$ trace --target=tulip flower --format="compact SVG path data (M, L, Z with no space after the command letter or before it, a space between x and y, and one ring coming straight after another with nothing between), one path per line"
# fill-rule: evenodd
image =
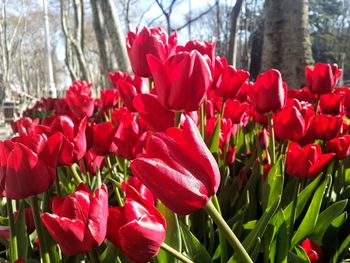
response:
M311 92L308 88L304 87L305 88L297 89L289 89L288 92L288 99L296 99L300 101L304 101L307 102L312 103L316 102L317 98L317 95L312 93Z
M164 133L160 133L148 139L146 146L145 153L131 162L131 168L133 172L145 186L149 188L168 208L179 214L189 214L206 206L211 196L215 195L220 183L220 174L217 163L202 139L197 128L191 119L188 116L183 123L183 128L170 128Z
M206 41L200 40L189 40L184 46L178 45L176 48L176 53L184 51L191 52L192 50L196 50L203 55L207 55L210 59L212 61L216 60L215 59L215 53L216 43L217 42L213 41L210 43Z
M278 112L285 106L287 98L287 86L282 80L281 75L279 71L274 69L269 70L269 71L262 73L258 76L256 81L252 87L248 90L248 94L251 102L252 107L258 112L261 113Z
M89 172L92 176L93 175L95 174L97 169L99 169L100 170L105 158L106 157L98 155L91 150L90 150L86 152L84 156L84 159L79 162L81 172L85 173Z
M136 262L144 263L149 261L156 256L165 238L166 222L164 218L156 208L146 200L130 185L126 185L126 195L124 207L113 207L109 208L109 213L107 231L107 239L122 250L128 257L130 259Z
M94 124L92 129L93 131L92 148L91 146L92 151L98 155L104 155L112 153L114 153L117 151L117 147L114 141L116 132L117 132L117 128L113 126L114 125L110 122L104 122L102 123Z
M343 136L337 137L331 140L326 143L326 148L327 152L332 152L336 154L335 157L335 158L339 160L344 159L348 156L350 155L350 135L345 135Z
M339 134L341 133L341 130L343 126L343 117L339 115L334 116L330 115L329 115L319 114L321 115L316 115L313 120L314 126L315 137L319 139L324 139L329 140L334 138Z
M71 165L76 162L82 159L86 151L86 139L85 132L87 124L87 117L84 117L80 122L75 124L71 118L67 116L57 116L51 124L50 127L50 132L52 133L59 132L62 136L62 144L60 150L59 160L59 164L64 165Z
M289 140L296 141L304 136L306 129L305 121L302 115L296 107L292 106L293 107L286 107L279 112L273 116L274 130L276 138L280 140Z
M52 201L52 214L47 212L42 214L41 218L46 227L51 235L59 245L63 254L68 255L75 255L86 252L90 252L95 247L100 246L106 236L108 213L108 194L106 186L104 184L99 188L95 190L94 197L86 185L80 184L78 187L76 192L66 197L56 196Z
M91 96L90 90L92 86L91 82L90 84L89 84L84 81L82 81L76 80L71 87L67 90L66 95L66 101L69 106L71 110L78 118L82 118L86 116L90 117L93 113L94 109L94 100Z
M325 94L320 96L319 106L322 113L323 114L337 115L345 113L344 112L344 100L345 96L342 95L344 94L329 93L331 94Z
M250 75L249 72L242 70L237 70L232 66L228 65L222 72L216 83L216 87L215 91L217 95L225 98L229 98L234 99L239 90L242 86L244 82L248 79Z
M13 140L0 141L0 192L4 194L4 190L6 193L6 197L17 200L21 199L47 191L54 181L56 177L56 168L59 151L62 141L61 136L57 133L49 137L44 134L38 133L33 133L27 136L23 135L12 139Z
M297 177L301 179L308 178L317 175L324 166L334 157L335 153L322 154L321 147L317 144L309 144L302 148L298 143L292 142L288 145L288 150L286 156L286 170L289 175Z
M241 102L237 100L233 100L229 99L225 101L224 114L223 114L225 118L227 118L231 119L234 124L241 124L241 126L245 126L247 123L249 117L247 113L249 107L249 103L245 102Z
M177 37L176 32L170 36L160 27L154 28L149 28L145 27L139 32L137 28L135 33L130 31L127 35L126 42L127 50L131 65L134 73L140 76L145 77L150 77L151 73L148 62L147 63L146 55L151 54L157 58L161 61L164 61L175 52L175 48L177 44Z
M158 98L162 106L174 111L188 112L197 110L203 101L208 90L212 83L212 77L210 68L207 59L201 55L198 51L195 50L190 52L181 52L176 54L164 62L155 57L156 56L148 55L147 57L150 69L155 83L155 87Z
M312 71L311 67L306 67L306 80L307 88L313 93L318 94L322 94L331 93L332 89L335 87L337 82L341 75L341 72L336 64L330 64L316 63Z
M111 89L106 89L104 90L100 90L100 98L99 100L101 104L101 108L104 110L107 110L112 108L118 104L119 95L117 90Z
M133 103L135 108L139 114L140 118L144 121L149 129L156 132L164 131L168 128L173 126L174 122L175 114L170 110L162 106L159 101L156 95L152 94L140 94L134 98Z
M313 242L309 239L305 239L301 244L302 249L306 252L308 256L311 263L322 263L323 261L323 252L321 248L315 243Z
M13 131L19 133L19 135L27 135L35 131L35 127L39 124L39 118L33 119L32 119L28 117L24 117L14 123L15 125Z

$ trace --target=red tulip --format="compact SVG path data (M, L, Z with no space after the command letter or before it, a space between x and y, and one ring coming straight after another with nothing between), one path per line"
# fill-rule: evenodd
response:
M146 123L148 128L153 131L159 132L160 131L165 131L168 127L173 127L174 123L175 113L170 110L162 106L159 101L156 95L152 94L140 94L134 98L133 103L135 108L139 114L140 118Z
M219 145L222 151L225 144L227 144L232 136L236 133L237 129L237 125L233 124L231 120L229 119L223 118L221 119L220 128L219 141ZM213 118L207 120L205 129L206 133L206 138L211 138L212 135L217 124L218 119L217 117L213 117Z
M87 124L87 117L84 117L80 122L75 124L71 118L67 116L57 116L51 124L50 129L51 134L59 131L62 136L62 144L60 150L59 160L59 164L64 165L71 165L76 162L82 159L86 151L86 139L85 132Z
M206 58L201 55L198 51L191 51L190 53L186 52L181 52L176 54L167 60L163 62L157 58L151 55L147 56L148 61L151 72L154 79L156 92L161 105L171 110L188 112L197 110L203 101L207 91L212 83L212 78L211 71Z
M215 195L220 183L220 174L217 163L202 139L197 128L191 119L187 117L183 125L183 129L175 128L170 128L164 133L160 133L150 138L147 143L145 153L131 162L131 168L133 172L140 180L148 188L170 209L179 214L189 214L205 206L208 202L211 196Z
M323 261L323 252L322 250L317 244L313 242L309 239L305 239L301 244L301 246L303 249L307 254L311 263L322 263Z
M93 127L93 136L92 151L98 155L104 155L114 153L117 151L117 147L114 141L117 130L117 128L113 126L114 125L110 122L102 122L104 123L94 124Z
M34 132L35 128L39 123L40 119L38 118L34 119L27 117L25 117L15 122L15 128L14 132L18 132L20 136L21 135L27 135L33 132Z
M103 110L107 110L112 108L118 104L119 95L117 90L112 89L106 89L102 90L101 88L100 93L100 97L101 107Z
M279 71L274 69L270 69L270 70L264 73L260 74L254 84L248 92L252 107L259 113L278 112L285 106L287 98L287 86L282 80L281 75Z
M275 133L277 139L282 140L289 140L296 141L302 138L306 132L306 128L305 121L302 115L296 107L292 106L293 107L286 107L277 113L273 116L273 120L274 126L273 126Z
M339 115L335 116L330 115L326 115L320 114L322 115L316 115L313 120L314 123L314 127L315 137L319 139L324 139L329 140L336 137L337 135L341 133L341 131L343 124L343 117Z
M328 94L320 95L319 108L323 115L324 114L336 115L343 114L344 112L344 98L343 94L330 93Z
M316 63L312 71L311 67L306 67L306 80L307 88L313 93L318 94L322 94L331 93L332 89L335 87L337 82L341 75L341 72L336 64L330 64Z
M69 106L71 110L78 118L82 118L86 116L90 117L93 113L94 109L94 100L91 96L90 90L92 86L91 82L90 84L89 84L84 81L82 81L76 80L71 87L67 90L66 95L66 101Z
M18 200L47 191L54 181L56 177L56 167L59 150L62 141L61 136L57 133L49 137L44 134L35 133L27 136L23 135L12 139L0 142L0 163L1 167L0 172L0 192L2 193L6 192L6 196L12 199Z
M151 204L140 196L138 192L134 188L127 184L126 189L126 197L124 207L113 207L109 208L109 212L107 232L107 239L118 247L133 261L142 263L146 263L156 256L165 237L166 225L166 221L158 210Z
M84 156L84 160L80 160L79 164L80 166L80 170L84 173L85 173L89 172L91 176L95 174L97 169L101 170L101 167L103 164L105 157L103 156L98 155L91 150L90 150L86 152Z
M239 101L234 99L234 100L229 99L225 101L224 113L224 117L227 118L231 119L234 124L241 124L241 126L245 126L247 124L248 118L249 117L247 112L250 105L246 102L242 102L242 103Z
M152 192L144 185L140 182L138 178L133 176L129 176L127 180L127 184L122 184L122 187L123 191L127 191L128 186L130 186L134 188L139 194L139 196L153 205L155 204L155 199Z
M94 197L86 185L80 184L76 192L66 197L62 197L58 196L53 198L52 205L52 214L48 213L42 214L41 218L46 227L51 235L59 245L64 255L76 255L85 252L89 252L95 247L99 246L104 240L106 235L108 212L108 194L106 186L103 183L101 187L95 190Z
M307 102L312 103L316 102L317 98L317 95L313 94L308 88L304 87L305 88L297 89L289 89L288 92L288 99L296 99L299 101L303 101Z
M234 99L236 95L244 83L249 77L250 76L249 72L242 70L236 70L233 66L229 65L222 71L222 72L216 83L216 87L215 91L217 95L221 97Z
M302 147L298 144L294 142L291 142L288 147L288 150L286 156L286 170L289 175L298 177L298 178L302 179L310 177L317 175L324 166L332 159L335 154L334 153L324 154L322 153L321 148L318 144L309 144L304 147Z
M336 154L335 157L335 158L339 160L344 159L348 156L350 155L350 135L343 135L345 136L337 137L327 142L326 147L327 152L332 152Z
M208 41L198 40L189 40L185 45L185 46L178 45L176 48L176 52L180 52L185 51L190 52L194 50L196 50L203 55L207 55L210 59L212 61L216 60L215 59L215 54L216 42L214 41L211 42L213 43L206 42Z
M144 27L139 33L137 28L135 32L128 32L126 40L126 44L127 50L132 68L134 73L140 76L145 77L151 77L151 72L149 66L147 62L146 55L151 54L157 58L161 61L164 61L170 56L174 53L177 42L177 37L176 33L175 33L169 37L167 33L163 29L159 27L155 28L150 28Z

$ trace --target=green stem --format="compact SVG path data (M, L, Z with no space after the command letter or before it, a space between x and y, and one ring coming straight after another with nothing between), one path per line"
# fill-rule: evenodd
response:
M320 99L320 94L317 95L317 100L315 106L315 115L317 115L319 105Z
M273 125L273 121L272 114L269 114L268 116L268 120L270 132L270 136L269 149L271 160L271 167L275 164L276 160L276 155L275 150L276 152L275 142L275 138Z
M224 113L225 103L226 99L224 98L222 98L222 102L220 115L223 117Z
M209 202L206 207L204 207L205 210L211 217L217 225L219 229L221 229L227 240L230 243L234 250L237 254L239 261L239 262L243 263L250 262L248 263L253 262L251 258L249 256L245 249L226 222L219 213L216 209L211 200Z
M292 241L294 227L295 215L298 198L298 194L300 190L301 185L301 181L298 179L296 180L298 180L296 185L294 189L293 197L293 201L292 208L290 224L289 235L289 244L291 244L291 239Z
M193 261L192 261L188 258L182 254L165 243L162 243L161 248L174 256L178 259L182 261L182 262L189 263L193 263Z
M62 168L57 168L57 173L56 173L57 175L56 176L55 185L57 193L57 195L62 196L60 185L59 179L60 169Z
M68 168L70 169L72 176L73 174L73 177L77 183L78 185L83 182L78 173L76 169L75 164L74 164Z
M204 141L205 139L205 125L206 121L205 110L205 104L206 102L204 101L201 106L200 109L200 132L203 139Z
M34 220L38 236L40 248L40 252L43 263L50 263L50 259L48 251L46 246L47 242L45 239L45 235L44 235L42 222L40 216L40 210L37 197L36 195L31 197L31 202L33 213Z
M180 126L181 116L182 113L178 111L176 111L175 114L174 123L174 127L178 128Z
M6 198L6 202L7 206L9 220L10 234L10 254L11 262L13 262L18 259L18 253L17 238L15 230L15 225L13 213L12 200L8 198Z
M95 249L94 249L88 253L90 260L91 263L100 263L100 261L97 253Z
M227 261L227 245L225 235L222 229L220 227L219 232L219 240L221 248L221 263L226 263ZM217 211L220 215L221 217L221 211L219 203L216 195L212 197L212 202Z

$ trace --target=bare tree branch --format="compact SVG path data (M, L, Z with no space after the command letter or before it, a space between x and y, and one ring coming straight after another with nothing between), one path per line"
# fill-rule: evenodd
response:
M176 31L179 31L186 27L190 24L198 20L202 17L209 13L213 10L216 5L215 3L214 5L213 5L205 11L200 14L197 16L189 20L183 25L177 28L176 27Z

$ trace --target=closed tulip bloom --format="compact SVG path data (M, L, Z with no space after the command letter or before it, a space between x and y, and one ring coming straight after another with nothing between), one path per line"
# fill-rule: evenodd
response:
M136 28L136 32L128 32L126 39L126 45L128 54L133 71L136 74L143 77L151 77L151 72L145 55L151 54L157 58L161 61L164 61L171 55L175 52L175 48L177 44L177 37L176 32L170 36L160 27L154 28L150 28L144 27L140 32Z
M27 136L23 135L22 136L13 138L12 141L7 140L0 142L0 163L1 167L0 172L0 192L12 199L18 200L47 191L54 181L56 177L56 169L59 150L62 141L61 136L57 133L49 137L44 134L35 133Z
M94 124L92 129L93 131L92 147L92 151L98 155L104 155L114 153L117 151L117 147L114 141L117 130L117 128L113 126L114 125L110 122L104 122L102 123Z
M289 175L297 177L301 179L308 178L317 175L326 164L332 159L335 154L334 153L322 154L321 147L317 144L309 144L303 147L301 147L298 143L292 142L288 145L288 150L286 156L286 170Z
M59 164L64 165L71 165L76 162L82 159L86 151L86 139L85 132L87 124L87 117L84 117L79 123L74 123L70 117L62 115L63 116L57 116L51 124L50 127L50 132L52 133L59 132L62 136L62 144L60 150L59 160Z
M80 184L76 192L66 197L62 197L58 196L53 198L52 205L52 213L45 213L40 217L51 235L59 245L64 255L75 255L86 252L90 252L93 248L98 246L102 243L106 236L108 213L108 194L106 186L104 184L99 188L96 189L94 195L93 195L85 184Z
M337 82L341 75L341 72L336 64L330 64L316 63L313 69L306 67L306 80L307 88L313 93L318 94L322 94L331 93L332 89L335 87Z
M322 263L323 261L323 252L321 248L315 243L313 242L309 239L305 239L301 244L302 249L306 252L308 256L311 263Z
M239 90L242 86L244 82L248 79L250 75L249 72L242 70L236 70L233 66L229 65L222 71L222 73L216 83L216 87L215 91L217 95L225 98L229 98L234 99Z
M337 137L327 142L326 147L326 151L336 153L335 158L339 160L344 159L350 154L350 135L345 135L343 136Z
M233 99L234 100L229 99L225 101L224 113L224 117L226 118L230 118L234 124L241 124L241 126L243 126L247 123L248 119L248 114L247 112L249 107L249 103L245 102L241 102L237 100Z
M325 94L320 96L319 107L323 115L324 114L337 115L345 113L344 112L344 98L343 94L329 93L330 94Z
M341 130L343 126L343 117L339 115L334 116L330 115L319 114L321 115L316 115L313 120L314 126L314 128L315 138L329 140L334 138L339 134L341 133Z
M124 207L113 207L109 208L109 212L107 232L107 239L122 250L126 254L128 258L138 263L145 263L149 261L158 254L159 249L165 238L166 226L166 222L164 218L158 210L153 205L143 198L140 195L134 188L127 184L126 189L126 197Z
M170 128L164 133L160 133L150 138L146 145L145 153L131 162L131 168L133 172L140 180L148 188L170 209L179 214L189 214L206 206L211 196L215 195L218 189L220 181L220 174L217 163L202 139L197 128L191 119L187 117L184 122L182 129L178 128Z
M263 73L258 76L256 81L252 87L248 90L248 94L251 102L252 107L258 112L261 113L278 112L285 106L287 98L287 88L286 84L282 80L281 75L279 71L274 69L270 69L269 71Z
M273 117L273 124L274 122L273 130L274 128L276 138L280 140L289 140L296 141L302 138L306 131L306 127L304 119L302 115L296 107L292 106L293 107L286 107L277 113Z
M112 108L118 104L119 95L117 90L111 89L106 89L104 90L100 90L100 97L99 102L100 100L101 107L103 110L107 110Z
M177 111L188 112L198 110L205 97L207 91L212 83L212 77L210 68L208 63L208 59L202 56L197 50L189 52L180 52L163 62L157 58L151 55L147 56L150 68L155 84L156 92L161 105L171 110Z
M92 175L96 175L95 174L97 170L101 170L101 166L103 165L105 157L103 156L98 155L95 153L90 149L90 150L85 153L84 158L85 159L80 160L79 164L81 173L85 173L89 172L91 176Z

